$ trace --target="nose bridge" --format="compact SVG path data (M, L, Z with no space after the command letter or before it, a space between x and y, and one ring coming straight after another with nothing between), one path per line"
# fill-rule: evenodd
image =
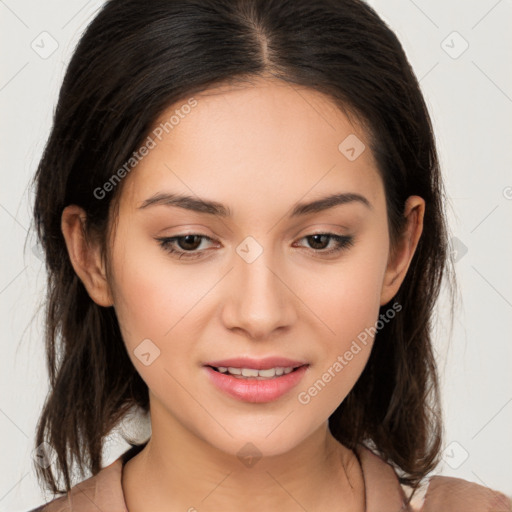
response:
M251 336L256 338L265 337L278 327L283 327L290 324L293 320L293 307L290 292L280 276L281 267L271 247L265 247L254 238L249 236L240 243L236 249L235 267L232 273L232 286L229 290L224 307L224 322L228 328L240 328L248 332Z

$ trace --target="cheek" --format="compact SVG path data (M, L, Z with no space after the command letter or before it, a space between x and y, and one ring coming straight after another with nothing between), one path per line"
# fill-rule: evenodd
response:
M113 253L115 309L125 343L131 353L145 339L150 339L161 349L171 350L180 353L183 349L180 345L180 338L174 335L189 318L194 306L207 291L210 285L191 278L190 273L181 271L170 264L164 251L158 247L157 242L138 243L135 236L125 242L121 240ZM172 339L173 343L167 343Z
M368 274L358 276L352 274L350 277L339 281L337 287L328 291L329 300L325 300L325 294L318 298L317 307L324 324L323 335L317 337L317 348L318 360L311 370L311 374L298 391L297 400L306 413L326 418L332 414L353 388L363 371L372 350L375 332L373 328L378 317L379 302L368 293L371 286L375 287L376 279L372 280ZM330 287L336 287L333 282Z
M305 297L305 304L320 318L319 327L323 333L321 337L337 341L329 344L340 350L363 330L367 327L373 325L378 317L383 278L387 259L385 254L373 244L368 244L348 256L342 263L322 270L322 272L309 272L301 275L300 282L299 296Z
M320 277L314 273L307 274L302 280L302 296L308 297L307 305L316 313L321 321L317 324L322 336L317 336L320 358L307 382L307 388L302 388L303 395L298 397L298 401L304 405L315 402L315 407L327 407L330 412L334 411L356 383L366 364L372 348L380 307L380 295L387 258L386 238L369 238L340 264L323 271Z
M176 381L181 382L186 380L185 368L194 358L194 344L190 342L200 335L194 316L200 308L198 303L212 285L170 266L165 253L160 248L155 249L149 244L127 242L119 245L119 250L113 254L115 273L113 279L115 283L115 309L126 350L135 368L148 387L164 401L168 393L173 396L173 403L182 408L187 408L187 396Z

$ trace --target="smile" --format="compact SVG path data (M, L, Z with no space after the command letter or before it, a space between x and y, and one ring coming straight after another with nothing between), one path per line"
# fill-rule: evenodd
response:
M230 397L244 402L261 403L274 401L282 397L298 385L305 375L310 365L306 364L298 367L276 367L259 370L250 368L222 367L204 366L209 380L217 390Z

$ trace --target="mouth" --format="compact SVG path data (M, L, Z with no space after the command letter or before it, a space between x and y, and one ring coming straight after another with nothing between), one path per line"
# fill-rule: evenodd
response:
M308 372L309 364L280 359L281 366L277 366L275 362L270 365L268 358L265 362L261 361L255 364L241 363L229 362L236 366L224 366L217 363L203 365L210 383L222 393L240 401L246 402L261 403L275 401L290 394L295 387L299 384ZM261 366L255 369L254 366Z

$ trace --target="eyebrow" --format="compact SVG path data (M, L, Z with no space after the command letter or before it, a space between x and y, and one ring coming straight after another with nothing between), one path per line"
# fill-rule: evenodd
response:
M187 195L163 193L158 193L144 201L137 209L144 209L149 207L158 205L173 206L201 213L205 213L224 218L231 217L232 213L229 207L221 203ZM373 206L366 197L356 193L337 193L309 202L296 204L291 212L290 217L296 217L321 212L339 205L354 203L360 203L372 210Z

